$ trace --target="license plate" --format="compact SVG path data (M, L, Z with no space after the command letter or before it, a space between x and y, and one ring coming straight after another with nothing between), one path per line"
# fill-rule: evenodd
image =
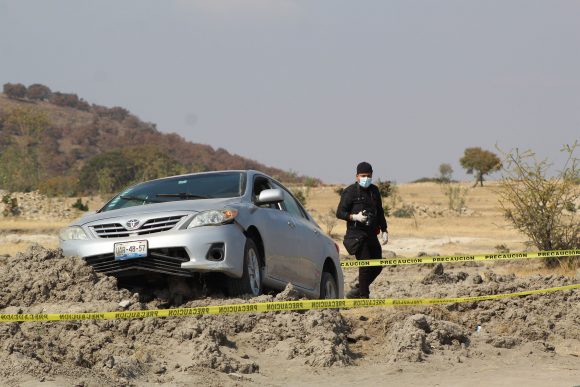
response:
M114 244L114 250L115 260L124 260L138 258L146 257L148 254L148 245L147 241L133 241L131 242L123 242Z

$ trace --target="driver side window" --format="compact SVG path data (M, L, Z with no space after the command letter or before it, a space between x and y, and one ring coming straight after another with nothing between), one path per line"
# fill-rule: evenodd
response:
M295 198L285 189L281 187L276 185L276 189L277 188L283 191L284 197L284 206L287 212L293 215L294 217L299 218L307 219L307 218L300 206L297 202Z

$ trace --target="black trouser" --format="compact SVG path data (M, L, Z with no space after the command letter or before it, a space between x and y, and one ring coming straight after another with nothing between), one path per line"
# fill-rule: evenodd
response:
M380 259L382 258L382 249L380 243L376 234L373 234L368 236L368 237L359 249L355 255L357 260ZM382 266L373 266L369 267L359 267L359 289L362 297L369 297L370 292L369 288L371 284L378 276L382 270Z

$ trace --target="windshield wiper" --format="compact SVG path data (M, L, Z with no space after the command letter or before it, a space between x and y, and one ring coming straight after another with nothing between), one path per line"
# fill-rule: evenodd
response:
M160 203L160 201L146 198L143 198L135 196L120 196L120 198L125 200L140 201L154 203Z
M160 197L176 197L182 199L208 199L211 197L201 195L197 195L188 193L169 193L167 194L158 194L155 196Z

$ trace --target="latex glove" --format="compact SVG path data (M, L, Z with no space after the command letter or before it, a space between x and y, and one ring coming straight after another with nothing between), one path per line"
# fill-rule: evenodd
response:
M388 233L389 232L385 231L381 233L381 243L382 245L386 245L388 242Z
M352 220L355 221L363 223L366 222L367 218L367 216L363 214L363 213L361 210L360 212L356 214L352 214L351 217Z

